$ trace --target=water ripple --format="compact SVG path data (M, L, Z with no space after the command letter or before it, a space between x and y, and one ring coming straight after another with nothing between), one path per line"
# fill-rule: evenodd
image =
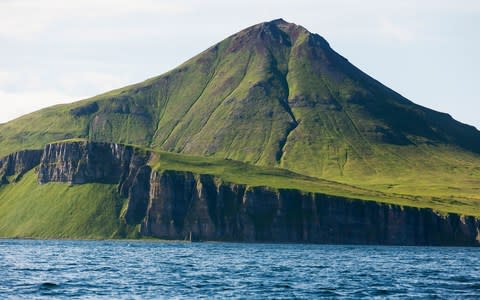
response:
M309 245L210 243L175 243L135 241L50 241L0 240L0 298L50 299L85 298L98 299L209 298L269 299L300 298L338 298L342 299L399 298L436 298L441 299L478 298L480 293L480 252L475 248L443 248Z

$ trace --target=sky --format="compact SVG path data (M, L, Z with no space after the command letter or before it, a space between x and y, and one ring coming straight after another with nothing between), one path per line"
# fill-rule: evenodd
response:
M451 114L457 120L480 128L478 89L480 85L480 1L474 0L404 0L400 1L378 0L316 0L276 1L244 0L240 1L194 0L159 1L151 0L72 0L68 1L48 0L0 0L0 124L26 113L55 104L72 102L162 74L228 36L254 24L279 18L301 25L327 39L331 47L368 74L418 104Z

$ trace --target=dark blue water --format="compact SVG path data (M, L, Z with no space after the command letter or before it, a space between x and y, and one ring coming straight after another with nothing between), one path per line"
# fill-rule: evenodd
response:
M44 241L0 240L0 298L114 298L118 299L199 298L334 298L356 299L377 297L406 298L480 298L480 250L475 248L434 248L412 247L355 246L207 243L174 243L135 241Z

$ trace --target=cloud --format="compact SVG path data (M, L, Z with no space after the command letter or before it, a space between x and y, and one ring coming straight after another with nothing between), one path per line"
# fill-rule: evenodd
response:
M0 36L19 39L29 39L46 30L60 21L74 19L78 22L94 19L109 18L128 15L143 14L157 15L160 18L167 15L178 15L190 11L190 7L182 3L171 1L137 0L133 1L123 0L103 0L97 1L93 0L73 1L41 0L5 0L0 2Z
M17 78L16 79L17 75L7 71L0 70L0 87L3 87L8 86L15 82L16 82Z
M0 90L0 103L8 103L8 105L2 105L2 112L0 115L0 123L3 123L26 114L37 110L47 106L63 103L74 102L72 101L84 98L78 95L63 94L56 91L41 91L17 93L13 93Z
M416 37L413 29L411 29L404 25L399 25L384 17L380 22L379 30L379 34L384 38L388 40L392 40L403 43L408 43L414 41Z
M59 91L69 91L75 94L82 94L86 91L104 91L117 88L131 83L131 79L124 75L114 75L110 73L93 71L85 71L73 70L69 72L65 70L61 76L42 76L37 72L29 74L29 70L13 71L6 71L0 70L0 90L8 92L26 92L41 91L46 89L53 88Z
M76 94L80 94L84 91L94 92L101 93L127 85L131 83L128 78L121 76L116 76L108 73L96 72L77 72L79 73L69 74L61 78L57 82L57 86L58 84L60 90L72 92Z
M128 79L101 72L81 72L65 74L61 77L54 80L54 82L42 81L42 79L23 72L14 72L0 71L0 104L8 103L8 105L3 105L0 114L0 123L8 121L27 113L49 106L62 103L67 103L90 97L132 83Z
M18 90L32 90L42 88L43 84L44 84L41 79L37 74L33 74L28 72L24 72L7 70L0 70L0 90L2 90L10 92Z

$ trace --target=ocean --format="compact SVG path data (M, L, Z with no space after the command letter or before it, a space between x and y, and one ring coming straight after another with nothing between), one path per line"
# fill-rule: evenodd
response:
M192 243L149 241L93 241L41 240L0 240L0 299L18 298L33 299L72 298L85 299L189 299L196 298L273 299L309 298L369 299L373 298L480 299L480 248L434 247L407 247L339 245L280 244L204 243Z

